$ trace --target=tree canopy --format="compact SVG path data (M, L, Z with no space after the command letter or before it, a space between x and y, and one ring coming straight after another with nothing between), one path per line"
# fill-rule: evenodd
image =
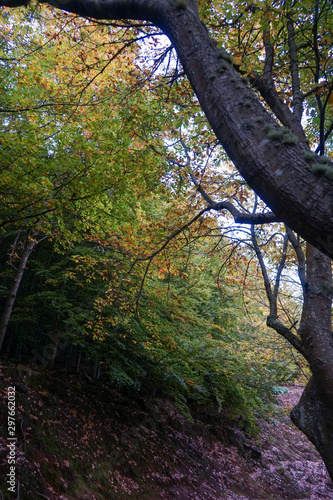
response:
M152 2L145 0L126 1L110 0L102 4L86 0L49 3L55 7L90 18L114 20L132 19L149 22L157 26L170 38L186 74L215 133L238 170L248 183L267 204L276 216L312 244L333 257L331 237L333 223L331 160L312 158L300 120L300 116L303 106L315 96L320 111L321 129L318 150L323 153L323 140L329 137L332 127L330 100L332 88L330 63L331 57L329 35L332 28L330 1L319 1L302 6L301 18L294 2L259 2L255 4L208 4L201 2L197 5L196 0L171 2L167 0ZM252 47L252 53L256 53L258 42L265 52L257 72L251 70L240 73L237 61L242 51L241 43L234 63L230 49L229 27L237 31L237 27L246 28L239 34L245 44ZM306 89L300 83L299 59L300 51L308 56L305 62L311 75L312 85L305 79ZM30 3L6 0L1 5L14 7ZM291 95L285 95L281 92L287 75ZM279 63L285 56L289 60L289 75L285 73L286 64L281 67ZM211 23L212 38L199 15ZM273 44L275 33L279 33L279 39L286 43ZM252 81L254 90L242 77L247 75ZM275 20L278 16L283 20L284 26ZM214 24L214 16L220 17L218 23ZM228 41L223 35L227 27ZM309 34L304 28L308 24L310 28ZM250 54L244 53L245 63Z

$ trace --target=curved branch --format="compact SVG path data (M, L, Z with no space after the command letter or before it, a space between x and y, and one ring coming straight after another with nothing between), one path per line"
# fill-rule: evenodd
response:
M166 240L160 248L147 257L137 259L137 261L142 261L151 260L162 251L163 251L170 242L173 239L189 227L201 217L205 213L211 209L210 207L206 207L206 208L202 210L193 218L187 223L180 228L173 232Z
M252 244L259 262L264 281L265 288L270 307L270 313L267 319L266 323L268 327L272 328L283 337L299 352L307 359L306 351L301 339L298 337L288 328L279 321L277 315L277 298L281 274L284 266L288 241L288 237L287 232L285 235L282 255L278 270L275 284L274 291L272 289L264 259L256 238L254 230L254 226L251 227L251 234Z
M234 218L235 223L260 225L275 222L282 222L276 215L271 212L265 213L255 213L251 214L240 212L231 202L227 201L223 201L215 203L211 206L211 209L217 211L228 210Z
M293 334L290 329L289 329L273 316L268 316L266 324L269 327L273 329L282 336L301 354L302 354L305 359L308 359L305 348L300 338Z
M324 135L324 141L326 144L326 142L330 135L333 131L333 119L330 125ZM316 155L317 154L320 152L321 148L321 144L320 142L315 151Z
M193 173L190 169L189 164L187 164L187 168L189 172L190 177L193 183L196 187L198 191L209 206L208 209L210 210L219 211L226 210L230 212L234 219L235 223L246 224L251 224L260 225L268 223L277 222L282 222L272 212L264 213L250 213L242 212L235 207L231 202L227 201L216 202L212 200L212 199L195 177ZM188 157L188 163L189 161L189 155Z

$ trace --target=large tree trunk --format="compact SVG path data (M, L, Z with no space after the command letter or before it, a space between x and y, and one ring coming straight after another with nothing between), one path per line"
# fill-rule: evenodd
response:
M304 289L304 297L303 310L299 332L302 339L313 376L309 382L299 402L291 412L291 419L295 424L310 440L316 447L324 461L330 476L333 482L333 341L331 325L332 283L331 260L310 245L307 245L307 274Z

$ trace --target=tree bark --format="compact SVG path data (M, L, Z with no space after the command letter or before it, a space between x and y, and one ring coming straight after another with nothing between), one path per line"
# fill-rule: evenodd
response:
M291 419L298 429L302 431L315 446L322 458L333 482L333 413L332 408L327 407L318 391L318 387L312 378L307 385L298 404L292 410L290 414Z
M223 49L219 51L200 20L195 0L174 1L170 0L104 0L97 2L93 0L49 0L47 3L58 8L87 17L114 20L126 19L147 20L160 27L171 40L183 65L186 74L215 133L236 167L247 182L272 210L275 215L314 246L333 258L333 182L331 176L319 176L314 173L312 167L316 160L306 160L304 154L309 151L302 128L297 118L280 102L280 108L284 106L283 113L278 117L289 130L282 129L262 105L250 87L241 78L231 63L230 57ZM28 4L30 0L0 0L0 4L11 7ZM279 130L281 134L280 138L272 138L270 132ZM271 91L267 87L266 94Z
M15 275L5 306L0 322L0 353L2 348L2 347L5 336L10 318L12 313L16 298L19 288L26 266L28 260L34 248L38 241L28 237L19 265L16 271Z
M331 324L332 320L332 279L331 260L309 244L307 244L306 255L306 281L304 287L304 294L302 314L299 331L307 356L317 390L325 405L333 409L333 345L332 328Z
M331 326L332 283L331 260L310 245L307 245L307 267L306 280L304 286L304 296L303 309L300 328L299 330L313 376L309 382L299 402L293 409L290 415L293 422L310 440L316 447L324 461L330 476L333 482L333 340Z

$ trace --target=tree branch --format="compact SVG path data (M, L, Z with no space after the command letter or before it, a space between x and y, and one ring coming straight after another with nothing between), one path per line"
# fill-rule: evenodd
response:
M272 328L283 337L299 352L307 359L305 348L300 338L291 332L291 330L284 325L278 320L277 311L277 298L281 274L285 263L287 246L288 244L288 236L286 231L284 239L283 251L278 270L275 284L273 292L271 285L264 259L256 238L254 230L254 225L251 228L251 237L254 250L258 259L264 281L265 288L270 307L270 312L266 322L268 327Z
M282 336L301 354L302 354L305 359L308 359L305 348L300 338L294 334L276 318L272 316L268 316L266 321L267 326L273 329Z
M281 220L271 212L263 213L255 213L251 214L245 213L240 212L231 202L227 201L221 201L223 202L218 202L211 206L211 209L217 211L228 210L234 218L235 223L244 224L250 224L259 225L276 222L281 222Z
M298 263L298 273L301 283L303 289L306 281L306 261L305 257L300 241L296 237L292 230L290 228L286 227L288 238L292 245L295 251L297 257Z
M250 82L259 92L273 112L283 125L287 127L301 140L305 140L306 138L303 128L299 121L293 114L285 103L281 99L276 89L263 77L253 71L250 76Z
M293 113L299 122L300 123L302 118L303 110L303 102L300 81L298 67L298 59L297 46L295 40L295 31L293 22L289 16L287 21L288 39L289 50L290 64L290 70L292 79L293 109Z
M246 224L254 224L258 225L275 222L282 222L272 212L266 213L245 213L238 210L231 202L227 201L216 202L212 200L212 199L197 180L194 175L190 168L189 164L190 158L188 154L187 148L183 141L181 140L183 146L184 146L187 157L187 169L189 173L191 179L196 188L208 205L207 209L217 211L227 210L233 216L235 223Z
M255 229L253 224L251 227L251 237L252 245L259 263L264 282L264 285L269 304L270 313L273 317L277 317L277 310L276 303L267 270L262 253L260 248L255 234Z
M274 88L274 84L272 76L272 72L274 60L274 51L273 47L271 43L271 37L270 30L264 30L263 33L263 41L265 49L265 58L264 71L263 75L266 81Z
M275 282L273 294L275 302L277 303L277 300L279 291L281 276L285 265L287 248L288 248L288 241L289 241L288 237L287 232L285 232L282 253L275 280Z

